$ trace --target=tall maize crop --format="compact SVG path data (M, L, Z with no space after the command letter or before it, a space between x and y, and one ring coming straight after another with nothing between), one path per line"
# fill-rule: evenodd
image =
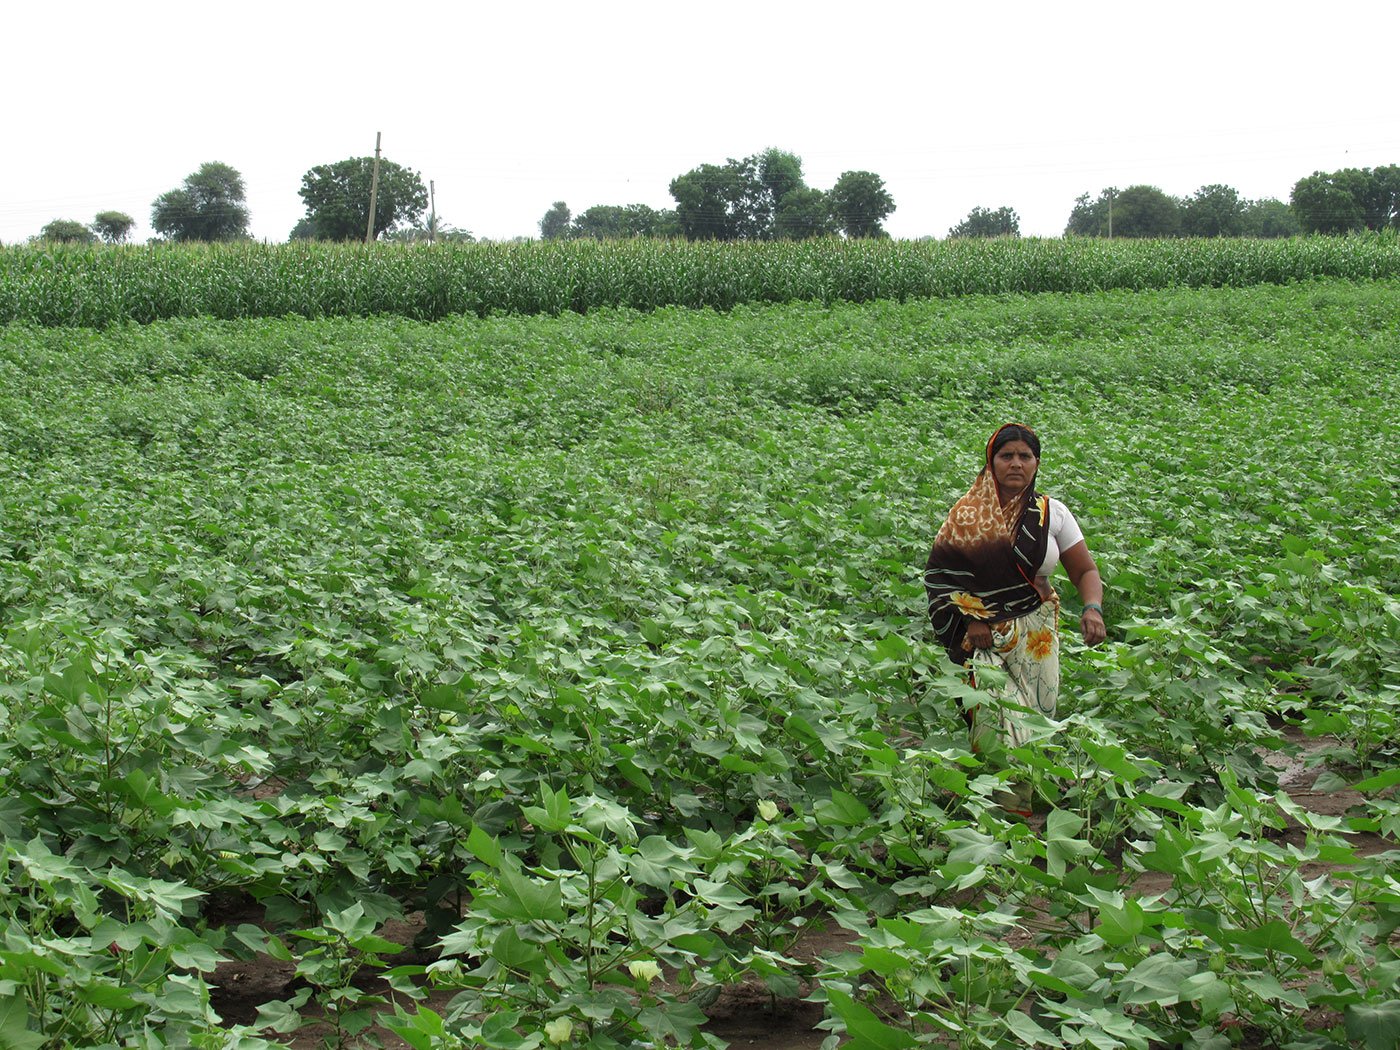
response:
M587 242L419 246L314 244L115 247L0 247L0 322L99 327L188 316L221 318L400 315L424 321L460 314L555 314L618 306L649 310L671 305L725 309L751 302L906 300L925 297L1186 287L1243 286L1323 278L1372 279L1400 276L1400 237L1380 235L1271 241L1239 240L1110 241L1092 240L845 241L832 239L795 243Z

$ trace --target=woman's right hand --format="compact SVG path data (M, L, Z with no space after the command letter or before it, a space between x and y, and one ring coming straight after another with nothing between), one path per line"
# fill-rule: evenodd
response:
M968 625L965 638L967 645L970 649L990 649L993 644L991 628L986 622L976 621Z

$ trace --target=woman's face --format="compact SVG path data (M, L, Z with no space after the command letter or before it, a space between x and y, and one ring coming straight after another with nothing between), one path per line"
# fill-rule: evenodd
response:
M1021 494L1032 482L1038 469L1038 459L1025 441L1012 439L994 453L992 461L992 469L1000 493L1004 498Z

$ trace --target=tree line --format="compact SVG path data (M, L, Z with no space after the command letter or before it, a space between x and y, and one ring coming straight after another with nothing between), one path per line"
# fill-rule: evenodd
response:
M806 185L800 156L775 148L745 158L702 164L672 179L668 187L676 207L659 210L644 204L595 205L574 216L565 202L556 200L538 224L543 239L685 238L691 240L799 240L817 236L886 237L883 223L896 207L879 175L857 170L844 172L828 191ZM1064 232L1067 237L1285 237L1300 234L1339 234L1363 230L1400 229L1400 165L1312 173L1294 184L1288 203L1274 199L1246 200L1232 186L1205 184L1188 198L1176 198L1151 185L1104 188L1095 198L1086 193L1076 199ZM228 164L210 161L152 202L151 225L162 240L203 242L245 239L250 218L242 175ZM350 241L365 239L375 158L357 157L314 167L304 174L299 192L307 212L290 232L290 239ZM377 240L472 240L471 234L428 215L429 196L419 173L381 157L372 235ZM127 241L136 220L121 211L103 211L89 224L59 218L45 225L36 239L79 243ZM1020 236L1020 218L1010 206L975 208L946 234L951 238Z
M1066 236L1148 238L1195 237L1285 237L1303 234L1342 234L1367 230L1400 229L1400 166L1392 165L1375 168L1345 169L1331 173L1317 172L1295 182L1288 204L1276 199L1247 200L1227 184L1204 185L1188 198L1175 198L1152 186L1108 187L1092 198L1086 193L1077 198L1064 232ZM1019 218L1009 206L992 211L978 207L947 233L949 237L1019 236Z
M243 175L229 164L209 161L185 178L180 186L159 195L152 203L151 225L161 239L176 242L220 242L247 239L250 218ZM374 157L358 157L313 167L304 174L299 192L307 213L290 231L289 238L340 241L363 240L370 225L370 204ZM373 236L403 240L432 239L458 240L471 239L470 233L443 223L434 215L422 221L430 201L420 174L381 157L375 194ZM71 220L55 220L44 226L39 239L87 244L101 239L110 243L124 243L136 222L121 212L103 212L89 225Z
M887 237L883 222L896 208L881 176L869 171L845 171L828 192L806 185L800 156L780 149L771 148L741 159L730 158L722 165L706 163L673 178L668 187L676 208L659 210L643 204L596 205L573 217L566 202L556 200L538 224L545 240L586 238L681 237L690 240L798 240L841 233L849 237Z

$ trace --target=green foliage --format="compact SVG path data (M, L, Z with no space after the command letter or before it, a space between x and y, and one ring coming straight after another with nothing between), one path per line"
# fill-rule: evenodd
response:
M39 240L63 244L89 244L96 240L95 232L87 226L74 220L57 219L46 224L40 231Z
M312 239L330 241L363 241L369 228L370 201L374 180L375 157L357 157L314 167L305 173L298 193L306 207L306 231ZM416 224L428 206L428 195L419 173L381 157L378 164L378 178L374 216L373 239L400 227Z
M1248 205L1233 187L1215 184L1203 186L1190 198L1180 203L1181 232L1187 236L1204 237L1235 237L1245 234L1244 216Z
M642 203L624 206L599 205L588 208L574 219L570 232L570 236L600 240L611 240L641 237L660 237L676 232L672 227L673 216L668 212L661 212Z
M215 242L236 240L246 237L249 214L245 202L245 189L241 174L229 165L218 162L207 162L185 179L182 187L164 193L152 203L151 225L158 234L176 242Z
M1092 237L1107 237L1109 229L1109 210L1111 197L1118 192L1117 187L1108 187L1102 191L1096 199L1091 200L1088 192L1077 197L1064 232L1065 236Z
M777 239L788 240L801 240L829 235L836 232L827 194L814 188L799 187L786 191L779 201L774 222L774 234Z
M1019 225L1019 218L1013 208L1005 206L994 211L975 206L964 221L949 229L948 234L950 238L990 237L1016 237L1020 236Z
M424 321L460 314L585 312L617 306L651 311L672 305L730 310L743 303L828 302L964 296L1287 283L1318 278L1383 279L1400 274L1400 241L1386 233L1343 242L1325 239L1268 243L1252 240L1178 241L990 239L941 242L845 241L830 237L796 244L687 244L647 240L529 244L445 244L409 251L396 245L367 252L360 247L313 244L122 248L112 249L0 247L0 322L95 326L181 317L365 316L390 313Z
M805 186L800 157L772 147L761 153L739 160L729 159L724 166L705 164L673 180L669 188L678 205L674 216L680 232L690 240L803 240L833 233L842 228L868 231L851 236L880 236L879 223L895 208L879 177L867 172L847 172L830 194Z
M762 196L764 189L758 181L755 157L740 161L731 158L722 166L706 163L672 180L668 190L677 203L676 213L683 235L688 239L726 241L762 239L766 231Z
M1136 238L1156 238L1177 236L1181 230L1180 205L1176 200L1155 187L1147 186L1130 186L1115 197L1112 203L1113 209L1112 231L1114 236Z
M1248 237L1267 238L1292 237L1301 233L1301 227L1292 208L1285 203L1274 199L1262 199L1246 203L1241 219L1241 234Z
M556 240L566 238L570 233L571 213L565 201L556 201L545 214L539 222L541 237L546 240Z
M873 1045L1216 1046L1224 1024L1255 1045L1383 1045L1394 1033L1397 802L1394 668L1400 660L1398 449L1376 425L1399 397L1397 279L1153 289L1149 279L1335 265L1374 277L1394 245L1370 239L1072 246L979 242L901 257L887 244L757 245L632 254L589 243L502 254L453 247L445 260L649 262L641 283L670 260L721 265L840 257L889 282L888 259L941 260L970 287L1075 259L1094 279L1142 268L1123 291L842 302L529 316L177 319L95 328L0 328L0 907L0 1032L11 1045L270 1045L216 1017L220 960L269 955L296 969L300 988L259 1014L262 1036L361 1046L386 1029L414 1047L714 1044L700 1023L714 994L742 980L826 1004L828 1028ZM976 470L990 419L1025 418L1044 434L1043 484L1077 511L1108 582L1109 644L1096 651L1065 645L1063 718L1008 755L1048 811L1042 825L1007 824L993 802L1010 772L971 752L959 712L977 697L928 639L918 568L939 516ZM240 296L237 265L327 267L343 250L141 252L73 250L93 270L114 258L135 287L151 258ZM1285 793L1265 753L1326 765L1315 793L1350 790L1337 816L1311 811ZM422 913L425 957L406 963L384 924ZM846 930L849 947L813 962L800 939L815 924ZM38 298L73 276L57 248L23 286ZM217 892L259 906L262 924L225 924L207 903ZM417 248L359 254L393 262L437 257ZM373 294L403 294L382 269Z
M136 221L130 216L120 211L104 211L97 214L91 228L106 242L110 244L118 244L126 241Z
M1103 190L1097 199L1091 202L1087 193L1077 198L1065 231L1067 236L1127 238L1164 238L1178 236L1182 231L1182 204L1155 187L1139 185L1122 190L1112 187ZM1207 194L1196 212L1202 217L1207 209L1218 204L1224 187L1206 187L1200 192Z
M876 238L887 236L881 223L895 210L895 204L882 179L874 173L866 171L846 171L838 178L829 194L830 207L837 225L848 238Z
M1304 232L1332 234L1363 230L1400 229L1400 166L1392 165L1371 169L1345 169L1329 173L1317 172L1298 181L1292 190L1291 203Z

